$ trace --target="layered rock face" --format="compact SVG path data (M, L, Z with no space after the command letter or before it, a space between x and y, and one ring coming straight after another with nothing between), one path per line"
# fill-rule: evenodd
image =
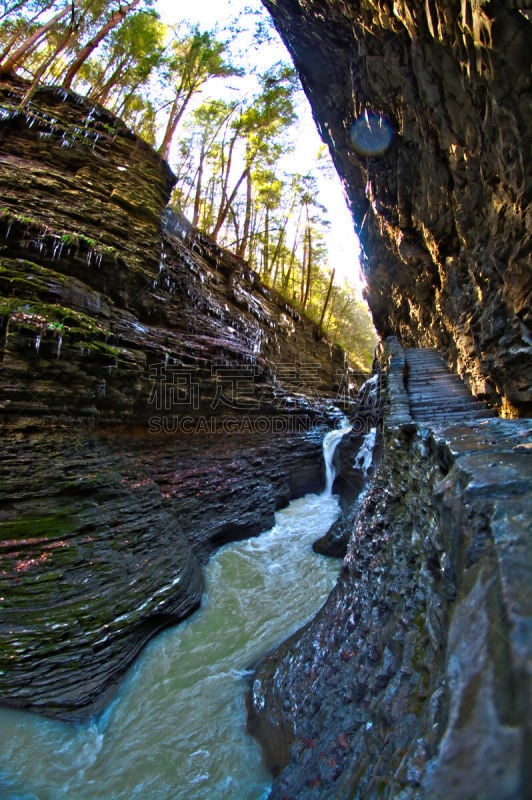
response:
M317 547L345 557L337 585L318 616L267 657L256 670L249 697L250 729L259 738L275 778L270 800L340 800L384 797L405 800L517 800L530 795L531 598L532 554L528 529L532 505L531 428L528 420L484 418L458 386L450 390L449 402L426 389L416 352L405 359L401 346L437 348L477 395L488 400L505 416L528 416L532 409L530 218L530 11L520 2L409 2L385 0L263 0L291 53L312 106L316 123L342 178L362 245L369 301L379 333L392 338L384 363L388 404L370 485ZM343 458L348 484L355 456L347 450ZM408 370L419 372L408 395Z
M276 507L322 484L321 439L344 368L344 354L321 338L316 328L264 287L248 267L164 211L173 178L158 156L105 111L58 89L41 89L24 111L17 110L25 85L7 82L0 86L0 323L2 464L0 510L0 630L1 636L0 701L67 719L79 719L102 708L121 673L153 632L188 615L200 602L202 583L200 564L219 543L269 528Z
M345 513L350 535L338 583L317 617L273 652L258 666L249 696L250 729L259 739L275 777L270 800L342 800L362 798L517 800L529 796L530 689L532 684L531 594L532 548L528 531L532 498L532 431L528 421L491 419L436 428L411 420L403 383L404 360L396 350L386 374L388 399L378 460L368 488L355 513Z
M530 59L532 36L528 5L518 2L393 2L386 0L263 0L292 54L323 139L328 144L345 188L364 251L363 264L369 285L368 299L378 331L384 335L395 334L406 345L437 347L477 395L488 398L508 416L527 415L532 408L530 217Z

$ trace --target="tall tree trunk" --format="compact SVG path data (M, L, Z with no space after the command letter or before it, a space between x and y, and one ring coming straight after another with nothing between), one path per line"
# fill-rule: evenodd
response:
M238 216L233 206L231 206L229 214L233 223L234 233L235 238L234 241L234 245L236 248L236 252L238 252L240 240L240 233ZM231 247L231 245L228 246Z
M129 12L135 8L140 2L140 0L133 0L128 5L120 7L109 19L92 39L82 48L73 62L70 66L62 83L63 88L69 89L75 77L84 63L107 35L112 30L118 26L125 18Z
M200 216L200 211L202 188L202 183L204 166L204 162L206 154L205 147L205 141L202 139L201 146L200 156L197 174L196 186L194 202L192 222L192 226L196 228L198 227Z
M333 268L325 300L323 307L319 324L320 329L321 327L322 329L327 308L331 295L335 274L335 269Z
M265 211L264 234L263 256L263 260L264 278L265 282L269 282L270 272L269 247L269 226L270 218L269 213L269 209L266 205Z
M227 161L225 161L225 133L224 136L224 141L222 145L221 152L220 177L221 194L220 205L220 210L224 208L226 204L229 180L232 163L232 157L235 144L237 140L238 133L236 131L229 143Z
M296 256L296 252L299 245L299 231L300 215L297 224L294 238L290 255L290 259L288 269L284 281L283 286L283 290L287 292L289 287L290 279L293 275L294 268ZM293 292L293 296L295 299L294 281L292 281Z
M168 160L172 140L178 125L190 100L194 93L194 89L191 89L183 99L179 89L173 101L169 118L161 146L158 151L164 160ZM178 104L181 99L182 101L181 105Z
M248 247L247 258L250 268L255 269L256 260L255 256L256 250L255 245L257 225L257 215L256 211L252 208L250 227L250 231L248 237Z
M303 239L303 257L301 267L301 274L299 296L299 301L301 306L303 306L305 287L306 268L307 262L307 248L308 244L307 235L307 229L305 228Z
M211 178L208 184L205 199L202 216L203 218L200 227L205 231L209 228L211 222L214 217L214 209L215 181Z
M284 239L285 231L285 227L283 227L280 232L274 253L272 259L272 269L275 267L273 276L272 281L272 285L275 287L279 270L280 262L280 255L281 249Z
M235 199L237 193L243 181L247 176L251 168L251 164L245 167L225 204L220 207L215 226L210 235L213 240L216 241L222 227L225 222L228 213Z
M59 12L46 23L39 28L22 42L20 46L0 64L0 75L7 75L12 73L19 62L34 48L50 29L70 13L74 11L74 4L68 6Z
M118 63L109 77L103 83L103 80L108 70L107 68L102 76L102 81L98 87L94 86L89 94L90 100L95 103L105 104L113 87L116 84L121 73L131 60L129 56L125 55Z
M41 81L41 79L55 59L66 49L75 30L72 23L61 42L56 48L54 52L40 65L33 77L33 80L31 85L25 94L18 107L22 109L28 104L38 88Z
M337 287L332 287L331 296L331 302L329 307L329 311L327 317L327 321L325 324L326 329L328 329L330 325L331 320L334 310L334 303L336 298L335 289Z
M304 309L306 308L308 301L310 293L311 280L312 262L312 237L310 224L307 229L308 244L307 249L307 267L306 284L304 297L302 305Z
M246 248L248 243L251 223L252 205L252 189L251 172L249 172L247 176L246 189L246 202L245 215L242 236L239 247L236 254L243 259L245 256Z

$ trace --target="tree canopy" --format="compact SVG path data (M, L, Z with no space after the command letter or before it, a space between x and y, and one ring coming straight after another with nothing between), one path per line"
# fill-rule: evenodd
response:
M242 30L238 19L224 39L214 30L203 30L184 21L170 27L160 20L153 0L0 0L0 77L19 74L29 81L23 104L29 104L36 89L45 82L84 94L118 114L139 135L158 148L178 177L172 202L212 238L247 260L263 279L318 323L332 339L341 343L359 366L368 369L374 344L373 329L365 303L354 300L352 287L338 280L338 265L330 264L326 243L328 223L325 209L320 202L316 175L293 168L294 128L301 91L293 68L283 61L255 71L251 81L234 44ZM257 21L254 40L257 47L271 36L264 16Z

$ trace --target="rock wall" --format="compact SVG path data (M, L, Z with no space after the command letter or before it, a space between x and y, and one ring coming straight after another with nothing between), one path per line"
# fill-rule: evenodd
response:
M338 583L318 616L267 657L257 668L249 695L250 729L259 739L275 778L270 800L369 798L513 800L528 797L532 670L530 624L532 609L530 589L532 549L527 529L532 501L532 430L526 421L492 419L435 430L412 422L405 399L401 359L394 358L387 375L389 404L384 421L379 461L366 494L351 521L350 539Z
M530 145L532 29L528 5L520 2L453 2L368 0L263 0L291 53L312 106L316 123L342 178L364 252L363 265L369 286L367 295L377 329L384 336L395 334L405 345L437 347L478 396L485 397L510 416L530 414L532 406L530 215Z
M343 352L324 341L315 327L260 283L247 266L164 211L173 179L165 163L105 110L61 89L41 89L23 112L17 108L25 88L22 82L0 83L0 390L0 432L3 450L0 481L0 702L74 720L98 711L109 698L121 673L153 632L188 615L201 602L201 564L217 544L270 527L275 509L322 484L321 437L334 415L331 405L345 369Z

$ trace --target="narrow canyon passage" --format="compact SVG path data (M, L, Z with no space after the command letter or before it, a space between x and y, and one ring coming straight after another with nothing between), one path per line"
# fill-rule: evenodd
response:
M12 800L80 800L152 798L159 800L202 800L206 798L256 800L268 796L272 778L263 765L258 744L246 733L245 695L250 666L269 649L286 637L316 612L335 582L339 561L312 553L312 542L326 531L338 514L338 497L325 494L302 497L277 514L275 527L259 537L225 546L212 557L206 569L206 594L201 609L186 622L163 633L150 644L128 674L118 697L104 714L87 724L73 726L23 712L0 709L0 749L2 753L0 796Z

